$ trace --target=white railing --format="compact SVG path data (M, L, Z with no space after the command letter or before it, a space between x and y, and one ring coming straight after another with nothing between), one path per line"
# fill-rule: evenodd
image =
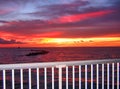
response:
M1 64L0 67L0 89L41 89L119 89L120 82L119 69L119 65L120 59L106 59L104 60L97 60L81 61L77 61L59 62L54 62L36 63L10 64Z

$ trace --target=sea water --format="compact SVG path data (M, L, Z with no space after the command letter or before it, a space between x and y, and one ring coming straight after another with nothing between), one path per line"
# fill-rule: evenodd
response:
M1 48L0 51L0 63L2 64L21 63L28 63L39 62L43 62L68 61L94 60L105 59L120 59L120 47L65 47L55 47L53 48ZM29 89L29 88L28 69L24 69L23 72L23 79L24 89ZM50 53L43 55L31 56L27 56L25 55L31 52L31 50L45 50L49 52ZM47 76L48 74L47 81L47 85L48 89L52 89L52 77L51 68L47 68ZM20 70L15 70L15 89L20 89ZM7 70L6 73L7 77L6 78L7 89L11 89L12 85L11 80L12 80L11 75L11 71ZM32 85L32 89L37 89L36 84L37 84L36 69L32 69ZM79 89L79 72L78 67L80 66L75 66L75 89ZM44 69L42 68L38 70L40 71L40 75L39 73L40 80L40 89L44 89ZM72 68L70 65L68 68L68 79L69 77L68 84L68 88L71 89L72 89ZM81 66L82 70L81 75L81 85L82 89L86 88L85 87L85 66ZM62 82L63 84L62 89L66 89L66 70L64 67L62 70L63 74L62 75ZM55 73L54 77L55 77L54 81L55 85L55 89L59 89L58 86L58 76L59 76L58 72L58 68L55 68ZM102 65L99 65L99 89L103 88L102 87ZM88 65L87 75L88 79L88 89L90 89L91 81L91 76L90 65ZM96 65L93 65L94 70L93 73L93 85L94 89L96 89ZM104 72L104 79L105 77L104 85L105 89L107 88L107 66L105 63ZM110 72L109 70L110 76L110 81L109 79L110 89L111 89L112 83L112 66L110 63ZM2 77L0 77L0 89L4 88L2 86L3 84ZM115 87L116 89L117 77L117 71L115 70ZM0 76L2 76L2 71L0 71ZM116 63L115 65L115 69L116 69Z
M0 64L17 63L26 63L41 62L45 62L62 61L71 61L86 60L90 60L107 59L115 59L120 58L120 47L52 47L54 48L50 47L52 48L0 48ZM43 55L31 56L27 56L25 55L31 52L31 50L45 50L49 52L50 53Z

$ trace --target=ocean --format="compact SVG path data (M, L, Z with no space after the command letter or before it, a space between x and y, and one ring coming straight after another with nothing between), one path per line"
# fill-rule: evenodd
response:
M0 64L4 64L19 63L29 63L42 62L46 62L65 61L70 61L93 60L112 59L120 59L120 47L56 47L52 48L0 48ZM23 72L23 89L29 89L29 88L28 69L24 69ZM27 56L25 55L31 52L31 50L45 50L49 52L49 53L43 55L31 56ZM11 72L12 71L8 70L6 72L7 78L6 76L6 81L7 89L12 89L12 81ZM51 68L47 68L47 85L48 89L52 89L52 77ZM32 89L37 89L36 84L37 84L36 69L32 69L32 75L31 73L32 79L31 77L32 85ZM20 70L15 70L15 89L20 89ZM81 66L81 85L82 89L85 89L85 66ZM71 89L72 89L72 68L70 65L68 68L68 88ZM44 69L42 68L39 69L40 73L39 75L40 79L40 89L44 89ZM78 66L75 66L75 89L79 89L79 81L78 83L79 77L79 73ZM66 89L66 70L64 67L62 70L62 82L63 84L62 89ZM59 89L58 86L58 76L59 76L58 72L58 68L55 68L55 73L54 77L55 89ZM102 89L102 66L100 63L99 68L99 89ZM104 70L104 89L107 89L107 66L105 63ZM88 79L87 81L88 85L88 89L90 89L91 81L91 77L90 65L88 65L88 69L87 73ZM96 89L96 65L93 65L94 70L93 73L93 89ZM109 70L110 76L110 81L109 79L110 88L108 89L112 89L112 66L110 63L110 72ZM115 79L114 83L115 83L114 87L116 87L113 89L117 89L117 78L116 63L115 65L115 74L114 72L115 78L113 79ZM3 89L3 84L2 77L0 77L0 89ZM3 76L2 71L0 71L0 76Z
M50 47L52 48L0 48L0 64L4 64L17 63L25 63L42 62L46 62L63 61L71 61L86 60L90 60L107 59L116 59L120 58L120 47L52 47L54 48ZM43 55L31 56L27 56L25 55L31 52L31 50L45 50L49 52L50 53Z

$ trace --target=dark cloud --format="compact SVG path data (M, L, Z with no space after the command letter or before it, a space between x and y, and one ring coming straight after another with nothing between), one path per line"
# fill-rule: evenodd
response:
M0 39L0 44L23 44L25 43L14 40L5 40L1 38Z
M87 3L70 3L68 4L61 4L53 5L43 6L37 7L38 11L34 13L29 13L32 15L39 16L37 17L42 16L48 17L49 15L50 18L54 18L65 15L68 15L81 13L82 12L78 11L78 7L85 5ZM39 11L42 7L44 10L43 11Z
M74 2L70 3L59 4L55 4L42 6L38 6L37 9L38 9L37 11L33 13L29 13L29 14L40 17L41 16L45 16L47 18L53 18L65 15L79 14L82 13L97 11L102 10L111 9L116 7L118 2L119 2L118 0L114 1L116 0L110 0L112 1L106 0L93 0L95 1L89 0L74 0ZM44 10L41 10L42 9Z
M87 38L98 37L102 37L106 36L111 37L109 36L113 37L111 36L116 37L120 37L120 29L119 31L120 28L116 27L112 27L110 26L109 28L107 27L108 28L104 27L96 26L95 28L94 26L92 27L78 28L74 28L70 30L69 28L69 31L64 31L63 37L67 37L71 38L75 37L76 38Z
M10 23L8 21L0 20L0 23L7 24L5 23Z
M1 23L7 23L7 21L0 20Z
M0 27L0 31L8 32L16 34L20 34L23 35L21 34L26 35L29 34L27 35L32 34L33 34L44 31L45 30L41 30L41 27L44 26L45 26L44 21L39 20L36 20L32 21L16 21L10 22Z

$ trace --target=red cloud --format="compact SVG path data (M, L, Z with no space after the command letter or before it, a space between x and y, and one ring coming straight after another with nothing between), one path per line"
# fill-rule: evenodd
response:
M54 37L52 38L62 35L62 32L54 31L56 32L50 32L44 33L33 35L33 37L38 37L36 38L41 37Z
M52 21L52 23L64 23L75 22L87 19L92 18L93 18L105 15L110 13L114 11L108 10L106 11L101 11L89 13L83 14L78 14L67 16L63 16Z

